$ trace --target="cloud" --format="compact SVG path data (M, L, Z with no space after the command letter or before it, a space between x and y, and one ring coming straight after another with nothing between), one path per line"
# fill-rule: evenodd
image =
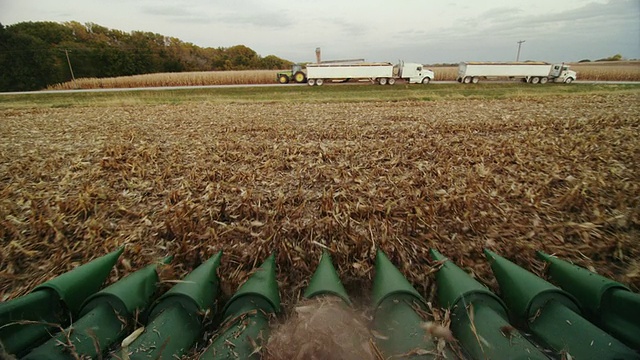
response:
M210 17L192 9L172 4L163 4L159 3L154 5L144 5L140 7L140 10L143 14L161 18L168 21L182 23L197 23L195 24L210 23Z
M246 27L253 27L267 29L280 29L287 28L293 25L294 23L289 17L277 12L264 12L260 13L250 12L234 12L214 15L210 17L210 23L220 23L230 25Z
M603 56L622 51L612 49L613 43L617 41L619 47L630 49L633 54L627 54L633 57L640 55L640 24L637 19L640 14L637 0L611 0L606 3L588 3L580 7L556 13L530 14L511 8L503 8L464 19L453 26L436 29L427 41L429 47L441 52L449 51L470 60L510 60L515 56L516 40L527 40L523 48L523 57L545 60L551 57L558 61L587 57L576 54L576 49L582 49L582 53L588 53L592 56ZM600 51L601 55L593 54Z
M293 24L288 14L283 14L277 10L256 8L255 6L250 6L244 3L223 2L219 4L211 4L205 7L201 6L183 6L172 3L156 3L141 6L141 10L144 14L163 18L167 20L185 24L191 24L224 25L261 28L268 29L286 28Z

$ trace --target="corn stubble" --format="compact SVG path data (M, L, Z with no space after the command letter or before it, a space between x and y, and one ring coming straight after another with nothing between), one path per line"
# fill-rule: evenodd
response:
M463 100L430 102L308 103L265 103L127 106L2 110L0 132L0 298L4 300L25 294L37 284L125 244L127 249L110 282L169 254L176 255L172 266L161 274L164 280L177 280L220 249L225 252L220 272L224 294L229 296L272 251L276 252L283 304L290 313L316 267L322 249L329 249L340 276L357 303L367 303L376 248L382 248L415 286L433 302L434 285L428 249L433 246L490 286L496 286L481 249L487 247L525 267L539 271L543 268L534 258L534 249L556 254L640 290L640 122L640 105L637 94L620 94L495 100Z
M318 298L302 302L295 307L294 311L286 322L276 327L270 337L264 353L264 360L322 360L326 359L347 360L353 359L374 360L374 352L369 341L370 335L365 324L366 318L343 303L341 299Z

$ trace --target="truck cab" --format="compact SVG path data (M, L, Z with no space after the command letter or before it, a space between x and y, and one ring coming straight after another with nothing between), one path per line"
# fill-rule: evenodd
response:
M434 77L434 72L430 70L425 68L422 64L400 62L398 65L398 77L406 80L410 83L419 83L426 84L430 82Z
M576 72L572 70L569 70L569 66L564 64L554 64L551 69L550 75L554 80L554 82L559 82L570 83L576 80L577 76Z

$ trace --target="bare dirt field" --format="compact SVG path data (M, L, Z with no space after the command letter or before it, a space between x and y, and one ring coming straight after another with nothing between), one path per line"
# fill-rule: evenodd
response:
M324 247L328 248L347 288L358 300L367 300L376 248L382 248L422 294L428 295L434 289L427 249L433 246L490 286L496 285L481 250L486 247L536 272L542 269L534 250L554 253L640 290L640 102L637 94L626 93L514 99L328 103L215 103L7 109L0 110L0 299L5 300L25 293L41 282L126 244L127 248L112 281L167 254L175 255L174 265L161 275L166 279L178 279L220 249L225 251L220 273L225 294L229 296L259 263L274 250L277 254L278 273L285 308L302 293Z

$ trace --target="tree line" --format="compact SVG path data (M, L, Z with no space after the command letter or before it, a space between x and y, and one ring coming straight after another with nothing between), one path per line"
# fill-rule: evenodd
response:
M93 23L82 24L74 21L65 23L47 22L23 22L8 26L0 26L0 91L22 91L43 89L50 85L72 80L72 71L74 77L111 77L164 72L265 69L280 69L289 67L291 62L272 55L261 57L253 50L243 45L238 45L226 48L203 48L176 38L150 32L134 31L129 33L104 27Z

